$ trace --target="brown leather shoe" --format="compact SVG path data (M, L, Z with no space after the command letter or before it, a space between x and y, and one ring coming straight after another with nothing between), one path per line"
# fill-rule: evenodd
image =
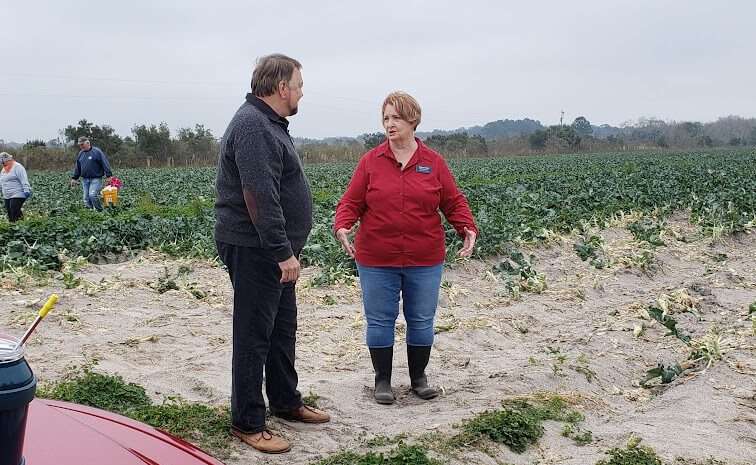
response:
M278 454L287 452L291 450L291 445L287 440L279 436L273 434L267 430L257 433L243 433L232 428L232 434L248 445L261 452L271 454Z
M313 424L329 422L330 420L330 415L318 409L317 409L304 405L296 410L272 413L272 414L285 420Z

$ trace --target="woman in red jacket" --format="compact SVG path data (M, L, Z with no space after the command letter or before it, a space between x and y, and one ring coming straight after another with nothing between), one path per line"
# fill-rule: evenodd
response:
M367 323L366 339L375 372L375 399L380 404L394 403L391 380L395 323L399 310L400 294L407 327L406 337L408 362L412 391L424 400L438 396L438 391L428 385L425 370L429 360L434 334L434 321L445 255L445 234L439 209L464 240L459 256L470 257L478 232L467 201L459 189L443 158L415 137L415 130L420 122L421 110L416 100L405 92L393 92L383 101L382 112L386 141L363 155L336 210L334 231L345 252L356 261L363 294L363 302ZM349 232L358 220L360 222L354 245L349 240Z

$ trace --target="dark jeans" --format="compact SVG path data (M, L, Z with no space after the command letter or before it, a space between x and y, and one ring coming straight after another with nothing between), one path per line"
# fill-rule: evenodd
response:
M297 319L296 297L294 283L279 284L281 272L277 262L263 250L216 242L219 256L228 269L234 292L233 313L232 397L231 404L233 428L245 433L255 433L265 430L266 405L262 394L263 370L265 374L266 393L272 411L285 411L297 409L303 405L301 395L297 389L298 377L294 366Z
M5 208L7 213L8 218L11 223L15 222L19 220L23 217L22 208L25 198L12 198L10 199L4 199Z

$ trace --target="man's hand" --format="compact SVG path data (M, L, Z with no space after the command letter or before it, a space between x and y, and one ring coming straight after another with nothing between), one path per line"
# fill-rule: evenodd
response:
M73 187L77 185L79 181L76 179L71 179L68 186Z
M281 270L281 277L280 282L282 283L293 282L297 280L299 276L300 272L300 264L296 257L293 256L288 259L282 262L278 263Z
M466 236L464 240L463 247L457 254L461 257L470 257L473 251L476 240L476 233L466 227L465 226L464 231Z
M352 231L344 228L341 228L336 231L336 237L339 241L344 251L353 259L355 258L355 251L354 247L350 241L348 236L350 233Z

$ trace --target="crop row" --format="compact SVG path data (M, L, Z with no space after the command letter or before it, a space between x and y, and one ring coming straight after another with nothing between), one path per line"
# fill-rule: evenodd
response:
M461 187L466 194L481 230L476 255L482 257L499 254L518 241L538 241L552 232L569 232L588 222L601 222L620 212L636 211L663 216L677 210L690 210L692 220L705 229L735 232L752 227L756 216L756 152L720 152L669 154L605 154L453 161L450 165ZM214 220L213 207L215 170L211 168L131 169L116 173L124 182L119 206L100 213L82 209L79 189L67 187L67 173L40 172L30 174L35 194L25 208L26 219L14 225L0 222L0 269L23 266L39 269L59 269L64 256L82 256L92 260L126 254L146 248L156 248L175 255L213 257L215 252L212 235ZM349 272L353 267L330 234L335 206L351 175L353 164L321 164L306 167L314 198L314 227L303 257L304 264L317 265L335 275ZM452 229L447 228L450 254L460 245Z

